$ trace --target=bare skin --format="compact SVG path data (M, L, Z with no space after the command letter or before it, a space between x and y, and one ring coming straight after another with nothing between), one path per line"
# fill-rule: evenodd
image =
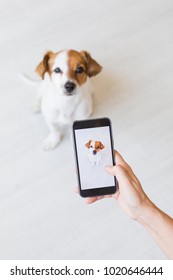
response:
M116 176L119 186L119 190L113 195L93 197L87 198L86 202L89 204L93 203L101 199L111 197L118 201L119 204L123 211L132 219L137 221L144 226L144 227L151 235L169 259L173 259L173 219L162 211L148 198L143 189L139 181L133 172L131 168L124 160L121 155L117 152L115 152L116 162L116 166L110 166L105 168L105 171L111 175Z

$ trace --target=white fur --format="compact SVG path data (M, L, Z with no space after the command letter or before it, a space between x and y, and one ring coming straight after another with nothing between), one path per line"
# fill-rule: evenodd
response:
M76 84L76 88L74 90L73 95L69 96L64 94L64 87L65 83L69 80L67 76L68 67L67 60L67 52L63 50L57 57L54 62L53 69L58 67L62 70L62 74L52 72L51 79L48 73L45 73L44 80L41 81L38 88L37 98L34 104L33 109L34 112L42 112L50 131L50 135L46 139L43 144L43 150L49 150L55 148L58 143L60 142L62 134L62 126L71 124L74 120L78 120L88 118L92 113L92 89L89 77L84 84L80 86L74 81L70 80Z
M88 157L90 161L93 166L96 165L98 166L100 164L101 160L101 155L97 153L98 154L94 155L90 152L89 151Z

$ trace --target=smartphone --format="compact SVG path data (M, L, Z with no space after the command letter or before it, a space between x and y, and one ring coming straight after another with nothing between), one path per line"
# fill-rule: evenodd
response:
M75 155L76 161L78 182L80 194L83 197L87 197L105 195L112 194L116 192L116 178L110 175L105 172L105 166L110 165L115 165L114 151L113 144L113 138L112 133L111 122L109 118L99 118L97 119L90 119L79 121L75 121L73 124L73 134Z

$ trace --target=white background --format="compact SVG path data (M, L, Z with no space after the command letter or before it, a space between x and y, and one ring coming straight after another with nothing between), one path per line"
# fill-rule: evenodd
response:
M77 151L79 163L81 186L82 189L89 189L103 187L107 187L114 186L115 184L114 178L105 172L105 166L113 165L111 148L110 135L109 127L101 127L99 128L94 128L75 130L76 139L77 147ZM92 166L92 164L88 156L90 151L85 146L90 140L95 141L100 141L106 147L98 153L101 157L101 160L99 165Z
M93 79L94 89L94 113L92 118L106 116L112 119L115 146L131 166L139 178L145 191L154 203L170 215L173 214L173 75L173 0L167 0L89 0L85 1L73 0L53 1L43 0L9 0L0 2L0 32L1 36L0 51L1 56L0 71L0 259L165 259L164 255L142 226L131 220L124 214L115 200L107 198L89 206L75 191L76 181L73 147L68 131L59 147L51 152L43 152L41 148L43 140L48 136L48 129L41 115L33 115L31 108L37 89L24 83L17 75L21 72L39 80L34 70L47 50L57 51L68 48L90 51L92 55L103 67L103 71Z

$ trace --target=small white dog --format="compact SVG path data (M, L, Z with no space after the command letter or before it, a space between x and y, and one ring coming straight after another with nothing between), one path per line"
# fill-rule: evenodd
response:
M62 128L64 125L71 124L74 120L78 120L88 118L92 113L92 89L90 81L90 77L97 75L101 71L102 67L94 60L88 52L84 51L78 52L74 50L67 50L54 53L51 50L44 55L43 59L36 68L36 71L42 79L41 83L39 85L37 97L33 107L33 111L43 113L45 120L50 130L50 134L44 143L43 148L45 150L49 150L55 148L58 143L60 142L62 134Z
M97 141L89 140L90 141L85 144L85 145L89 150L88 157L91 162L91 163L93 166L96 165L98 166L100 164L101 158L100 151L106 147L102 144L102 142L101 141Z

